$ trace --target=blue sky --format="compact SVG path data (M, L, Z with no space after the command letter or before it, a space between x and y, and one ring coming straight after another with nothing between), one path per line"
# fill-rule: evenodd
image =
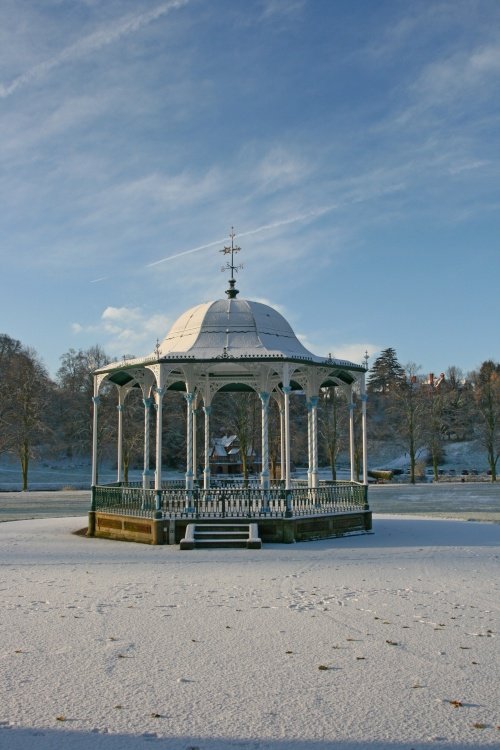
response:
M282 312L311 351L361 361L366 349L372 360L382 348L395 347L401 363L416 362L424 372L440 372L452 364L471 371L487 358L500 359L500 2L492 1L256 0L2 0L0 12L0 255L1 265L0 330L36 349L54 376L62 353L99 343L112 357L148 354L178 316L190 306L224 296L228 276L219 272L224 259L218 251L234 224L244 266L237 281L242 297L267 302Z

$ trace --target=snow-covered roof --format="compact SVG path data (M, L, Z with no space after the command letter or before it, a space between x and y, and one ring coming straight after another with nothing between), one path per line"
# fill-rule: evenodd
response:
M213 454L216 456L227 456L229 448L236 439L236 435L229 436L225 435L225 436L212 439L213 449ZM240 449L231 449L228 453L234 452L238 452Z
M127 370L162 362L213 362L220 372L224 361L224 372L241 376L238 360L289 360L315 366L322 365L344 372L337 376L351 383L353 378L349 371L365 371L365 367L349 361L314 355L301 343L284 317L272 307L259 302L230 297L210 302L203 303L189 309L178 318L162 341L151 354L143 358L114 362L96 371L103 374L114 373L109 379L121 386L133 378Z
M302 345L283 316L270 306L258 302L234 298L236 299L222 299L198 305L188 310L179 317L159 347L160 358L177 357L185 357L203 360L218 358L222 356L233 358L258 357L280 357L322 362L324 358L316 357Z

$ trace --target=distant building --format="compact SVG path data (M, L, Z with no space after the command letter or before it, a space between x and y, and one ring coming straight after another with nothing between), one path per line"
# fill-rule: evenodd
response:
M222 475L239 474L243 474L243 466L241 458L240 447L238 439L236 435L229 436L225 436L213 439L210 455L210 464L211 474ZM249 448L247 455L247 469L249 473L255 473L261 470L261 462L255 449Z

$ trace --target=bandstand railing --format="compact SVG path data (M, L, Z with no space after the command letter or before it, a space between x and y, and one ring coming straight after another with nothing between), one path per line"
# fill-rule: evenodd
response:
M140 482L118 483L97 486L92 489L92 510L101 512L149 518L245 518L296 517L368 510L367 486L351 481L321 482L318 488L310 488L302 483L294 482L292 488L287 490L281 480L274 480L268 489L262 489L258 481L249 479L247 483L223 480L213 482L208 490L199 487L189 490L182 486L182 481L164 482L161 490L144 488Z

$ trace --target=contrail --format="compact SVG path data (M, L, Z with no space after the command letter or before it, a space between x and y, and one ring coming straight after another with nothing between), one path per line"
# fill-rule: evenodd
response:
M182 251L159 260L146 264L146 267L152 267L163 263L176 258L199 251L216 245L226 241L229 238L225 237L224 238L193 248L188 250Z
M320 208L310 212L291 217L242 232L237 232L236 237L243 237L252 235L294 223L317 217L323 214L333 210L339 206L335 204L324 208ZM209 248L227 241L230 237L225 237L194 248L179 252L150 263L146 264L146 267L152 267L182 256L200 251Z
M0 98L6 98L22 87L34 80L42 78L53 69L62 65L67 62L77 59L102 48L118 40L123 37L135 32L173 10L177 10L187 4L190 0L170 0L147 12L133 16L128 16L106 25L62 50L59 54L34 66L16 78L8 85L0 84Z

